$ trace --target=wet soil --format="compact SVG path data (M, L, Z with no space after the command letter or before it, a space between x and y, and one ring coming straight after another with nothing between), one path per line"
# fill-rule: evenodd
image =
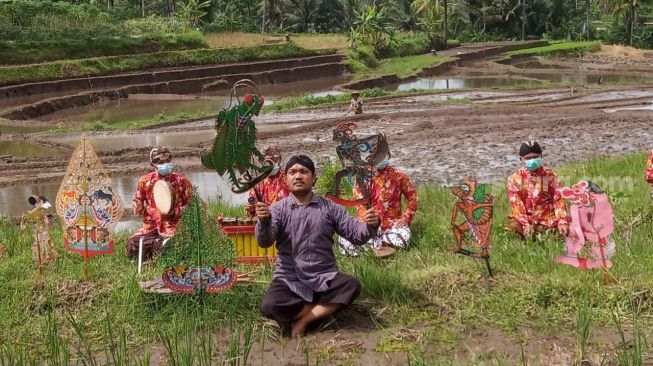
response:
M331 130L342 121L354 121L358 126L358 134L385 132L391 145L394 164L408 172L416 183L450 184L473 173L484 181L502 181L518 164L516 152L520 142L530 137L540 140L547 148L546 160L548 165L557 166L567 162L581 160L597 154L619 154L649 150L653 142L653 114L646 110L623 110L608 114L603 109L650 103L653 86L582 89L574 93L567 89L427 94L369 101L365 105L366 114L358 116L344 116L347 105L262 114L256 120L259 131L259 146L274 144L280 146L285 156L297 153L307 153L316 158L327 158L335 154L335 147L331 139ZM91 133L90 138L97 143L100 157L113 175L131 175L140 174L150 169L146 162L150 145L167 144L173 148L176 167L184 171L203 170L198 157L209 149L214 134L212 118L128 133ZM69 158L64 154L56 156L34 156L30 157L4 156L0 162L0 186L61 180ZM30 142L71 147L81 135L39 133L30 135L18 134L2 134L1 142L25 140L29 136ZM467 104L457 102L461 97L470 100Z

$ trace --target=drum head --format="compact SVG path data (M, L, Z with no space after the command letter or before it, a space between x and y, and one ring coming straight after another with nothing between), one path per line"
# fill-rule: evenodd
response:
M386 259L384 258L389 258L393 256L396 250L395 248L387 246L383 246L381 247L373 250L375 255L379 258Z
M153 191L154 202L156 207L162 215L166 215L170 214L174 206L174 196L172 186L168 182L163 180L159 180L154 184Z

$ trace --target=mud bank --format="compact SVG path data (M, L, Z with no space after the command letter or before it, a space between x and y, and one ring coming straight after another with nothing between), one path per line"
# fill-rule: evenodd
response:
M5 112L1 117L16 120L24 120L46 115L64 109L91 104L103 100L112 100L127 97L131 94L200 94L208 91L229 90L236 81L247 78L252 80L258 85L264 85L293 82L324 77L340 76L347 71L345 63L331 63L285 69L281 69L262 72L242 74L234 74L193 79L187 79L164 82L133 85L115 89L96 92L83 92L75 95L51 98L38 102L18 107Z
M66 91L77 92L86 90L109 89L131 85L148 84L153 84L186 79L197 79L234 74L258 73L271 70L284 69L342 62L345 56L338 54L331 54L319 56L296 58L281 59L265 61L240 63L234 63L196 67L161 69L142 72L117 74L115 75L57 80L0 87L0 95L9 98Z

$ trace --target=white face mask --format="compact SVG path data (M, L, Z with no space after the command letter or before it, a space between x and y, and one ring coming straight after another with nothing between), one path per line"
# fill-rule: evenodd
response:
M275 163L271 172L270 175L273 176L279 173L280 169L280 165L276 163Z

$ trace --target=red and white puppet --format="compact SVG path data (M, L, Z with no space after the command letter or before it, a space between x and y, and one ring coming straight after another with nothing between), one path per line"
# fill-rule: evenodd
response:
M607 271L612 265L611 259L615 253L615 244L611 237L614 228L613 213L612 207L606 193L599 188L596 184L590 181L582 181L569 188L565 187L560 190L562 197L571 203L571 223L570 232L566 239L566 247L567 251L565 255L556 257L558 262L576 267L580 269L591 269L602 268Z

